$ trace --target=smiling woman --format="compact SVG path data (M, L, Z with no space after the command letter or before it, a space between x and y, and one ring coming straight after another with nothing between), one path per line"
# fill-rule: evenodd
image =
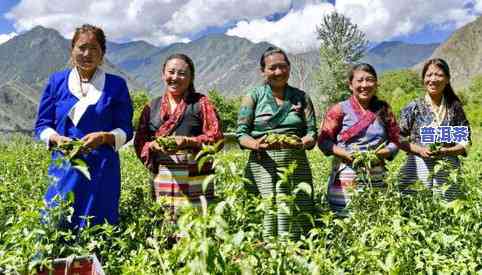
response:
M118 211L120 191L120 168L118 150L123 144L132 138L133 132L131 123L132 117L132 107L126 83L121 77L105 73L100 67L105 51L105 39L104 32L99 28L89 25L84 25L76 29L71 46L71 57L73 68L55 73L50 78L41 98L35 128L36 136L51 146L61 146L74 140L81 139L84 149L81 157L87 164L91 179L87 178L67 162L63 162L60 167L54 164L62 157L62 153L55 151L51 154L53 162L49 169L49 175L53 182L50 186L45 197L47 204L52 207L56 205L55 197L59 196L63 199L67 198L69 193L74 192L74 215L71 223L66 226L73 228L87 226L87 218L91 217L90 224L97 224L105 222L116 224L119 218Z
M165 86L164 95L156 98L144 107L139 122L134 142L137 155L144 165L153 173L154 179L153 186L156 196L167 199L166 211L170 211L172 220L176 220L178 209L188 204L198 205L203 200L210 201L214 195L214 188L212 184L203 190L202 185L204 177L213 172L208 162L200 172L193 158L204 144L212 144L223 138L220 120L215 108L205 95L196 92L194 86L195 71L193 61L185 54L175 54L168 57L162 67L161 76Z
M413 193L409 186L416 181L421 181L428 188L442 194L443 198L451 201L460 195L457 182L453 182L446 191L443 187L448 181L449 171L457 171L461 164L459 156L466 156L471 143L470 126L463 109L461 102L454 92L450 83L450 71L447 62L442 59L435 58L427 61L424 65L422 72L422 78L426 93L420 98L408 104L401 112L400 118L401 136L407 145L402 147L408 154L406 163L401 169L400 175L401 188L404 193ZM436 170L436 163L445 163L445 168Z
M314 147L316 139L316 125L313 106L309 95L303 91L288 85L288 81L290 73L290 62L285 52L279 48L269 47L262 55L260 59L260 72L264 79L264 84L254 88L242 99L238 119L237 137L242 148L250 150L249 160L245 171L246 177L252 181L252 188L255 193L259 192L264 199L272 201L263 221L263 237L267 239L275 237L289 238L296 240L311 229L310 216L313 210L312 175L310 166L307 159L306 152ZM288 181L280 184L279 169L288 169L292 163L296 165ZM291 216L283 208L286 203L286 199L293 191L294 203L289 205ZM309 191L294 192L301 183L308 185Z
M352 190L361 190L368 185L379 187L384 187L385 161L393 158L398 151L399 139L399 129L389 105L376 97L377 85L377 75L375 69L370 64L362 63L353 66L350 71L348 81L352 95L349 99L336 104L328 110L321 126L318 144L321 151L327 155L334 155L332 170L328 185L328 202L337 215L346 216L350 212L345 208L351 199ZM355 164L357 155L362 156L372 150L375 156L368 170L361 170ZM370 180L361 180L363 172L370 175Z

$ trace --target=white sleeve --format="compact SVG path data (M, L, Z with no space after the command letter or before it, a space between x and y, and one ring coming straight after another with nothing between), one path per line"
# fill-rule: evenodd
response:
M119 128L117 128L109 132L114 135L115 139L115 143L114 147L115 151L117 151L125 144L127 137L125 131Z
M49 127L46 127L40 134L40 140L41 140L46 143L47 146L49 146L50 141L50 137L55 134L58 134L55 130Z

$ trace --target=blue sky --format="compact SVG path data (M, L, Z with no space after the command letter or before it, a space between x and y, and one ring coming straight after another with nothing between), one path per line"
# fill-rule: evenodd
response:
M0 14L3 14L0 18L0 34L10 33L15 31L11 20L7 20L4 15L16 4L20 1L16 0L2 0L0 3Z
M359 26L373 42L397 40L414 43L424 43L441 42L447 39L454 30L476 19L482 13L482 0L339 0L335 1L309 0L280 0L274 1L252 0L178 0L174 1L162 0L145 0L141 1L129 0L120 1L114 0L1 0L0 5L0 43L37 25L41 25L56 29L66 37L70 37L75 27L88 22L102 27L111 41L145 40L156 45L163 46L176 42L187 42L201 37L209 33L222 33L246 38L254 42L267 41L293 52L300 52L318 46L314 30L321 21L322 16L335 10L342 13Z

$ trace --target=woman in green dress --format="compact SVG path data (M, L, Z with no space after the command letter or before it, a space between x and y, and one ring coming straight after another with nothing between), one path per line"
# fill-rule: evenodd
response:
M242 99L238 120L237 137L242 148L251 150L246 168L246 177L254 183L262 197L271 200L270 208L265 213L263 223L263 238L283 236L296 240L310 229L311 225L310 215L313 209L312 180L312 175L305 151L313 148L316 142L316 123L313 105L309 96L304 92L289 85L290 63L286 54L279 48L270 47L262 55L260 61L261 73L265 80L264 84L253 89ZM287 168L292 162L296 162L296 167L287 182L281 182L278 174L279 168ZM271 141L272 134L285 135L291 136L290 141ZM294 197L293 203L287 203L289 211L283 206L287 194ZM297 188L302 181L305 188Z

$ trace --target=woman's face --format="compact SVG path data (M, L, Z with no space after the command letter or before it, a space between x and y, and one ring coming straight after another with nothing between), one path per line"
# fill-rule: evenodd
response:
M265 67L262 74L269 85L274 88L284 88L288 81L290 73L290 67L284 57L282 53L275 53L265 57Z
M79 35L77 40L75 43L71 53L74 65L82 71L87 72L94 72L98 66L102 63L103 55L102 49L95 36L92 32L85 32L80 34Z
M434 64L430 64L425 74L424 79L424 85L427 92L432 96L440 96L442 95L446 85L450 82L449 81L448 77L441 68Z
M376 92L377 86L377 78L368 72L361 70L356 70L353 74L353 79L349 82L349 87L352 92L353 96L355 96L359 102L364 104L368 104Z
M192 78L188 63L181 59L175 58L168 61L162 73L162 78L165 84L166 91L174 95L180 95L184 93L188 88L191 82Z

